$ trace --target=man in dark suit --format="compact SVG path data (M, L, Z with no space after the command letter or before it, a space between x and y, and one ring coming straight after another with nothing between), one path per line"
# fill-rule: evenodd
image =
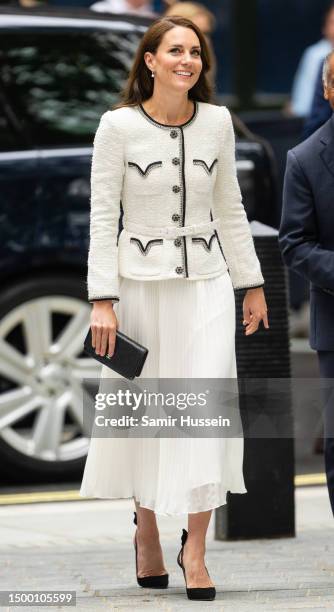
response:
M306 140L288 152L283 194L283 207L279 239L283 259L288 267L294 270L310 282L310 310L311 314L310 345L318 354L321 378L334 378L334 114L330 119ZM334 401L326 403L324 415L325 461L328 490L333 513L334 515ZM334 50L325 59L323 73L323 86L324 96L334 111Z

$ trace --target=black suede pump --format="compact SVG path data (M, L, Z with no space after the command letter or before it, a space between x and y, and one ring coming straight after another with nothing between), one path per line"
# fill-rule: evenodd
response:
M138 585L145 588L151 588L162 589L168 587L169 573L161 575L141 577L138 576L137 553L137 548L136 533L135 535L135 544L136 566L136 574ZM138 513L134 512L134 524L137 525L137 514Z
M183 554L184 546L186 542L188 535L187 530L183 529L182 531L181 542L182 546L177 558L177 563L182 569L186 585L186 590L188 599L195 600L214 600L216 595L216 591L215 587L188 588L187 585L184 565L183 564ZM206 565L205 568L209 576L209 574Z

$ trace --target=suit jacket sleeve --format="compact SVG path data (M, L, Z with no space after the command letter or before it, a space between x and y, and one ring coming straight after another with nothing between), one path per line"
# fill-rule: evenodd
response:
M218 164L218 170L215 187L214 198L214 217L219 217L221 221L221 226L219 231L224 255L229 271L234 289L240 289L256 287L264 284L260 264L255 251L253 239L243 203L237 176L235 153L235 138L231 115L226 107L221 107L222 117L222 130L220 134L220 146Z
M281 223L279 233L279 242L283 258L286 264L302 276L325 290L334 290L334 252L322 248L318 241L318 230L312 189L293 151L288 152L283 192L283 207Z
M105 299L119 300L118 250L117 241L119 225L121 197L124 173L124 161L122 137L114 121L111 110L102 115L94 140L91 174L90 242L88 257L88 273L87 280L89 301Z

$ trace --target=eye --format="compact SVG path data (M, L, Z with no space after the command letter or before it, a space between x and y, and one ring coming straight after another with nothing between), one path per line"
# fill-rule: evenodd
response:
M201 54L201 52L197 49L193 49L192 53L198 56L202 55ZM177 47L172 47L174 48L169 51L172 53L174 53L180 51L182 50Z

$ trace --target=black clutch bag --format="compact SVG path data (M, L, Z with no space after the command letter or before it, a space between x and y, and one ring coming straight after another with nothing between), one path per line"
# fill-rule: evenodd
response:
M96 354L95 349L92 345L92 333L90 327L88 333L84 341L84 348L85 352L95 359L126 378L131 380L140 375L148 353L148 349L130 338L118 330L116 332L116 341L114 353L111 357L104 355L104 356Z

